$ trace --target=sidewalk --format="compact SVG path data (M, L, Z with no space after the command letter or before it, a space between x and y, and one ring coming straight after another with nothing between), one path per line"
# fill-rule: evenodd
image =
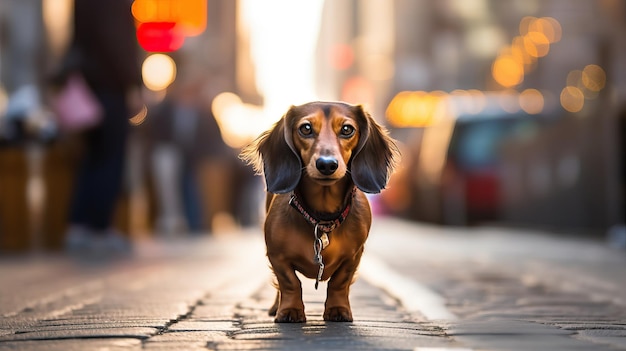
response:
M266 312L275 297L261 233L258 229L212 237L142 243L134 259L89 265L56 255L33 258L0 258L0 350L86 350L183 349L220 350L439 350L626 350L626 268L626 252L610 250L600 243L541 234L492 228L472 230L434 227L386 218L376 218L368 243L360 275L351 291L355 323L325 323L322 319L325 283L315 292L312 281L303 279L304 297L308 322L304 324L275 324Z

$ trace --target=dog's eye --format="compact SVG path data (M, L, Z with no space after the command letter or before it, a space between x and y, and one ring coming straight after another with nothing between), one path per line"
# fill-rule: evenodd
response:
M342 137L350 137L355 134L355 129L353 126L349 125L343 125L340 132Z
M301 135L304 136L308 136L312 135L313 131L312 127L310 123L305 123L301 125L298 130Z

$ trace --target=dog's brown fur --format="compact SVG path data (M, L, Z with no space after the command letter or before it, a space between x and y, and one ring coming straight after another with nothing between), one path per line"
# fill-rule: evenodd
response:
M338 102L314 102L298 106L292 106L281 120L242 151L241 158L254 166L257 172L264 174L268 193L266 204L267 215L264 228L267 254L278 283L276 301L269 311L270 315L275 315L275 322L306 322L301 284L295 271L315 280L320 266L313 261L314 228L299 212L289 205L290 192L296 191L304 204L315 213L327 214L342 211L355 185L359 189L354 194L349 212L344 222L329 234L331 244L321 252L325 266L321 280L328 280L327 295L323 317L327 321L353 321L349 300L349 289L360 261L371 224L371 213L368 201L364 193L378 193L385 187L398 156L398 150L394 142L380 125L361 107ZM336 160L336 169L323 171L318 164L319 157Z

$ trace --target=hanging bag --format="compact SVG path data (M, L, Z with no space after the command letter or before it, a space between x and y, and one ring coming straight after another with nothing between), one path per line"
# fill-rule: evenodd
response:
M101 105L80 73L76 71L70 73L65 83L53 97L52 107L56 115L59 126L62 130L69 132L80 132L97 126L101 121L103 113Z
M95 127L100 124L103 117L103 108L82 74L82 70L86 66L87 62L80 49L73 43L72 43L51 79L55 88L52 94L50 103L58 124L61 130L70 133L80 132Z

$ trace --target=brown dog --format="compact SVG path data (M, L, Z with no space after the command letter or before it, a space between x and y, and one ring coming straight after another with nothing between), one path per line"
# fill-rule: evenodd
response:
M266 204L265 237L268 257L278 282L276 299L268 314L276 316L274 322L306 322L301 285L295 271L316 280L315 288L320 280L329 280L323 318L327 321L353 321L349 300L349 289L360 261L371 224L370 206L364 193L378 193L385 187L398 155L398 148L386 132L362 107L336 102L313 102L299 106L292 106L281 120L242 151L241 158L254 166L256 171L264 174L268 193Z

